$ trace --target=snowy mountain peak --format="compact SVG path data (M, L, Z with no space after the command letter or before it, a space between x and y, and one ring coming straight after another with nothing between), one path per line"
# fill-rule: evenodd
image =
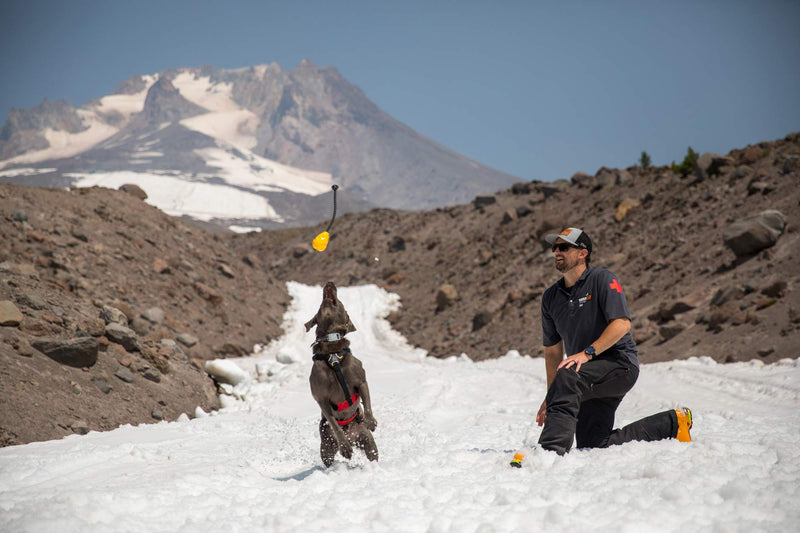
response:
M285 224L307 224L321 220L318 195L328 192L333 181L342 187L342 213L376 206L421 209L469 201L479 193L494 192L519 180L486 167L431 141L390 117L332 67L319 67L306 58L289 73L274 63L228 70L211 67L170 69L154 74L130 76L113 93L76 108L67 102L45 103L29 111L13 111L0 132L0 179L41 186L115 185L123 178L144 188L153 204L169 212L198 218L200 210L204 220L264 227ZM185 188L212 195L199 203L216 204L215 209L183 210ZM222 209L218 201L221 186L232 202Z

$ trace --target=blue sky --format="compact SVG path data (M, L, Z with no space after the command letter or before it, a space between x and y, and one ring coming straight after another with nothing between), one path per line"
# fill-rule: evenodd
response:
M526 180L569 178L575 171L595 172L600 166L623 167L635 164L644 149L658 165L681 160L690 145L697 151L721 153L756 142L781 138L800 127L800 1L501 1L287 1L221 2L164 0L156 2L3 0L0 6L0 120L4 121L10 108L31 108L45 99L65 99L77 105L112 92L127 77L171 68L209 65L231 68L274 62L291 71L304 57L321 66L334 66L386 112L421 133L473 159Z

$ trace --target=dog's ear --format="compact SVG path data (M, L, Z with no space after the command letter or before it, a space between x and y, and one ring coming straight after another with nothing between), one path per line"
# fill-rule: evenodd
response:
M312 319L305 323L304 326L307 333L313 326L317 324L317 315L315 315Z
M354 332L357 330L356 328L350 319L349 315L346 314L346 331L347 333Z

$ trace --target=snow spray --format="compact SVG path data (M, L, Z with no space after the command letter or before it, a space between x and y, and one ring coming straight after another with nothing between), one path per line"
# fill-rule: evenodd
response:
M318 251L323 251L326 249L329 239L329 232L334 222L336 214L336 191L339 189L337 184L332 185L333 195L333 214L330 222L326 230L319 234L313 239L312 244L313 248Z

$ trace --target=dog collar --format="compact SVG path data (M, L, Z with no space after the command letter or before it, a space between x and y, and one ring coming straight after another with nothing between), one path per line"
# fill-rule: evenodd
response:
M326 342L335 342L340 340L344 338L343 334L337 332L333 333L330 333L326 335L317 338L315 343Z

